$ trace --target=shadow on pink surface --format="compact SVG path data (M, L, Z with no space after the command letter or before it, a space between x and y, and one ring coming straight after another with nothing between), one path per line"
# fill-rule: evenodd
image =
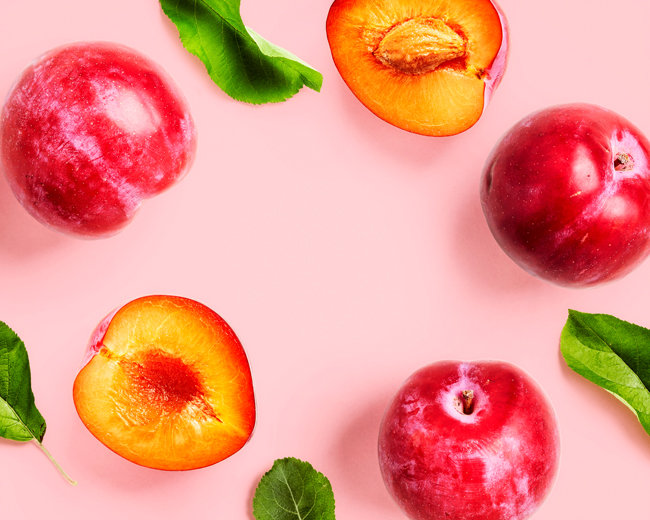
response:
M380 473L377 456L377 443L379 428L386 407L392 396L387 394L383 399L377 399L364 408L345 425L334 449L335 460L337 467L336 475L330 475L336 498L344 493L350 499L367 504L383 511L398 511L397 507L393 502L384 486Z
M22 441L17 441L0 437L0 447L8 446L15 447L22 447L24 448L28 446L31 447L28 449L37 449L33 442L29 441L24 442Z
M201 470L180 472L156 470L137 465L120 457L104 446L87 431L82 431L83 425L76 428L70 427L70 433L67 438L69 443L67 450L70 458L68 466L76 465L74 476L82 486L94 487L99 486L103 489L112 489L120 495L127 493L134 496L146 491L148 494L163 495L173 490L177 490L189 485L191 480L201 478Z
M584 399L588 399L590 403L594 403L605 411L613 423L624 430L630 441L634 443L639 450L639 455L643 455L650 462L650 445L647 434L634 413L615 397L607 391L571 370L562 357L558 343L558 362L560 363L562 375L575 390L577 394L572 398L576 401L576 407Z
M529 274L517 265L502 251L490 232L482 212L478 191L478 185L475 194L469 199L464 199L458 211L456 238L455 246L457 259L465 264L463 270L474 285L487 287L494 290L507 291L518 289L525 291L533 290L538 291L548 286L545 282Z
M1 171L0 173L0 254L13 257L22 257L39 254L46 250L59 246L67 240L64 235L48 228L37 221L22 207L13 194Z
M257 520L253 514L253 499L258 485L261 479L265 473L265 471L262 471L253 478L253 482L251 486L248 501L246 505L247 516L245 517L249 520Z
M449 137L434 137L420 135L400 129L376 116L360 102L348 88L333 67L328 79L330 83L327 87L335 92L337 106L328 117L341 119L327 126L331 128L344 127L356 134L361 143L355 139L352 143L357 151L361 154L367 146L373 154L388 155L396 159L403 168L395 172L396 176L405 172L417 172L418 177L442 174L442 170L436 170L436 165L441 164L441 160L446 157L462 156L466 142L463 134Z

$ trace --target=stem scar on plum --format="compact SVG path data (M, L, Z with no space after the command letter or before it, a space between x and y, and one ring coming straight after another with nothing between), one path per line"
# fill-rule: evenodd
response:
M634 168L634 161L631 155L627 153L621 152L616 155L614 162L614 167L615 171L622 172L629 171Z
M473 413L475 404L474 397L474 392L471 390L463 390L459 395L455 397L454 402L454 407L461 413L465 415L470 415Z

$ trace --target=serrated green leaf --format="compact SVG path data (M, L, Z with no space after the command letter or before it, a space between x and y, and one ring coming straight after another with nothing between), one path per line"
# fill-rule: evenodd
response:
M284 458L275 461L272 468L263 476L256 490L253 502L253 514L257 520L335 520L335 503L332 488L328 479L321 473L315 470L309 463L293 458Z
M562 331L560 344L562 354L569 367L579 374L610 392L627 405L637 416L647 433L650 434L650 330L606 314L589 314L569 309L569 316Z
M9 439L19 441L27 441L35 439L40 443L45 433L46 427L45 421L35 405L33 393L31 387L31 378L28 355L24 344L9 326L0 321L0 436Z
M36 407L31 385L31 375L27 351L23 342L8 325L0 320L0 437L22 442L33 441L50 460L69 483L76 486L76 482L69 477L44 446L42 442L46 429L46 422Z
M245 27L240 15L240 0L159 0L163 11L177 27L181 41L187 50L201 59L214 82L225 92L236 100L256 104L284 101L294 95L305 85L319 92L323 81L321 74L289 52L267 41L253 31Z

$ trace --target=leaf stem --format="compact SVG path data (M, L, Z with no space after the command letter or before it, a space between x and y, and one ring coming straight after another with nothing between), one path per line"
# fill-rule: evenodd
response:
M68 483L74 486L77 486L77 481L73 480L63 469L54 458L41 442L40 443L35 437L33 440L36 444L48 458L53 464Z

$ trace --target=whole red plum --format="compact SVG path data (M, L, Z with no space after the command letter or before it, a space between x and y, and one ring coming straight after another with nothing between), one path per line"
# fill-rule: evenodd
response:
M573 104L554 107L532 114L515 125L495 147L485 166L481 184L481 202L490 230L502 248L513 260L530 273L558 284L577 287L593 285L624 276L650 253L650 143L638 129L618 114L597 106L585 104Z
M550 404L540 388L526 373L511 364L493 361L467 363L448 361L433 364L419 370L404 383L388 408L381 424L378 447L380 468L387 488L400 507L412 520L524 520L534 512L549 492L558 468L559 456L559 438L555 416Z
M29 66L15 84L5 103L0 124L0 154L1 166L18 200L38 220L61 231L88 237L100 237L114 234L130 221L142 200L156 195L176 182L188 169L193 159L196 145L195 128L186 101L166 73L149 59L129 48L111 43L76 43L49 51Z

